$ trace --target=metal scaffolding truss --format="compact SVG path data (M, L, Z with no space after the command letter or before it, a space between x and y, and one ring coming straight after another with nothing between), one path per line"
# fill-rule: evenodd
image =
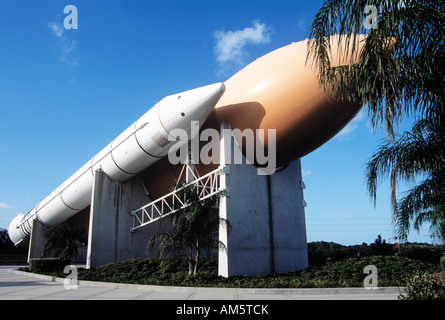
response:
M181 191L190 186L194 186L200 200L203 200L212 196L224 190L220 185L220 175L224 173L221 167L207 174L197 178L181 187L157 199L138 209L131 211L132 218L132 227L130 228L130 232L134 232L138 229L176 212L190 205L186 197L186 193Z

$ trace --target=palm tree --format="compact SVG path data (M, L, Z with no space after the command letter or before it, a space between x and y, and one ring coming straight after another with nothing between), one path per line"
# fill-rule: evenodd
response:
M388 137L377 152L367 162L366 175L368 190L375 203L376 189L379 176L390 175L392 205L395 224L402 236L406 237L411 224L418 229L423 222L430 221L433 234L444 240L445 219L444 214L445 197L444 147L445 139L445 12L443 0L374 0L370 1L358 0L326 0L314 18L309 33L308 61L314 64L319 70L319 81L322 89L332 88L333 99L353 101L367 106L375 130L381 125L385 125ZM327 37L335 34L344 35L336 39L343 39L352 44L351 57L358 55L358 62L331 68L330 51L332 44ZM417 121L411 131L400 135L396 134L394 130L404 117L415 116L421 119ZM409 190L401 200L397 200L397 186L400 181L415 181L415 178L423 179ZM370 8L376 11L375 24L369 29ZM362 49L358 52L358 34L366 34Z
M415 123L411 132L406 132L395 139L388 138L368 161L366 169L367 188L375 203L378 177L389 175L391 187L391 198L397 232L405 240L412 225L417 231L423 223L429 221L431 225L431 234L440 239L445 240L445 142L444 128L436 122L422 119ZM399 181L414 182L420 177L421 181L416 183L414 187L405 192L405 196L401 200L397 200L397 187Z
M445 12L443 0L374 0L370 1L360 0L326 0L315 16L308 32L309 43L307 59L317 66L320 74L320 83L323 89L333 86L335 98L367 104L374 128L385 123L388 134L392 134L394 126L406 115L414 115L419 111L422 117L433 118L441 118L444 113L445 53ZM358 34L367 34L357 63L353 64L331 67L330 55L331 43L327 37L336 34L344 35L347 43L352 43L352 53L357 52ZM375 28L367 28L367 20L369 16L369 4L378 12Z
M182 197L186 200L184 205L176 212L160 220L162 223L164 219L170 223L171 229L168 231L162 231L162 224L159 232L150 239L147 245L147 251L153 250L154 246L160 241L157 251L157 256L163 256L164 254L181 255L186 251L188 256L189 270L190 275L196 274L198 269L200 255L202 248L217 249L225 249L224 245L218 238L219 226L223 225L230 229L230 224L226 219L220 218L218 213L219 193L202 201L199 197L196 187L179 183L178 189L182 188Z
M42 256L46 257L53 256L60 257L70 261L74 261L78 253L78 246L79 242L78 240L79 235L83 233L83 227L73 227L67 222L63 222L63 223L53 226L46 230L44 235L46 240L44 244L43 252Z

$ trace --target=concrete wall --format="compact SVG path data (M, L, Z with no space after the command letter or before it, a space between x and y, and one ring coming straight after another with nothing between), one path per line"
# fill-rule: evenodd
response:
M34 219L31 233L29 242L28 253L28 263L30 258L41 258L43 255L46 238L45 239L45 234L48 229L37 219ZM78 241L76 241L78 253L73 263L79 263L84 264L86 260L86 247Z
M220 239L227 247L226 251L219 251L219 274L223 276L242 275L262 275L304 269L308 264L305 219L303 199L301 168L299 160L292 163L283 171L270 175L258 175L257 168L248 164L233 164L234 153L238 152L232 137L227 135L222 137L222 160L225 165L225 175L221 176L222 183L227 189L226 196L222 197L220 208L220 216L228 220L232 227L230 234L221 226L220 231Z
M130 259L147 257L146 250L146 246L148 241L157 230L157 224L151 225L135 233L130 233L130 227L132 223L131 211L151 202L143 187L140 178L137 176L125 182L121 183L113 181L102 171L96 171L95 176L92 197L89 228L89 233L87 255L87 268Z
M32 228L29 241L28 257L28 261L33 258L41 258L43 254L45 242L45 233L47 229L38 219L34 219L32 223Z

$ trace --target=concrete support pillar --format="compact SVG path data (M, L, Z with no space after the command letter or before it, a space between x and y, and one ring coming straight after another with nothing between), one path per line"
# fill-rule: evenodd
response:
M137 209L150 201L139 177L137 176L125 182L121 183L113 181L102 171L98 169L95 173L91 205L86 267L89 268L120 261L130 259L147 257L146 252L146 246L149 239L156 230L156 226L152 227L148 227L135 233L130 233L130 227L132 224L131 210Z
M38 219L34 219L32 223L32 228L30 236L29 244L28 257L28 263L31 258L41 258L42 256L45 243L45 232L47 229Z
M227 247L226 251L219 250L219 274L223 276L242 275L263 275L303 269L308 266L308 261L302 180L300 160L293 162L285 169L272 175L258 175L257 168L249 164L233 164L234 154L240 152L231 134L227 134L228 130L222 131L220 154L225 173L221 176L221 185L226 188L226 195L220 199L220 217L227 219L232 227L230 234L224 227L220 227L219 238Z

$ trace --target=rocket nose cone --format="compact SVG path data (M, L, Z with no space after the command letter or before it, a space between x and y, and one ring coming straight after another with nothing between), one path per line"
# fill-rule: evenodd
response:
M205 86L180 93L165 98L160 102L159 109L159 118L165 129L169 131L172 129L189 127L191 121L198 121L203 124L225 91L225 87L224 83L216 83L214 84Z
M196 89L194 93L197 102L186 109L181 113L181 116L185 116L189 121L199 121L201 126L207 119L213 109L225 91L225 83L217 83Z
M217 99L224 93L225 89L225 84L223 82L217 83L201 87L190 91L194 91L196 90L197 92L201 91L204 96L207 92L208 97L213 96L217 97Z
M193 114L197 113L200 114L207 111L209 112L212 110L223 94L225 90L225 86L224 83L216 83L210 85L191 90L186 93L190 98L194 100L183 112L187 111ZM194 120L199 120L197 119L191 119Z

